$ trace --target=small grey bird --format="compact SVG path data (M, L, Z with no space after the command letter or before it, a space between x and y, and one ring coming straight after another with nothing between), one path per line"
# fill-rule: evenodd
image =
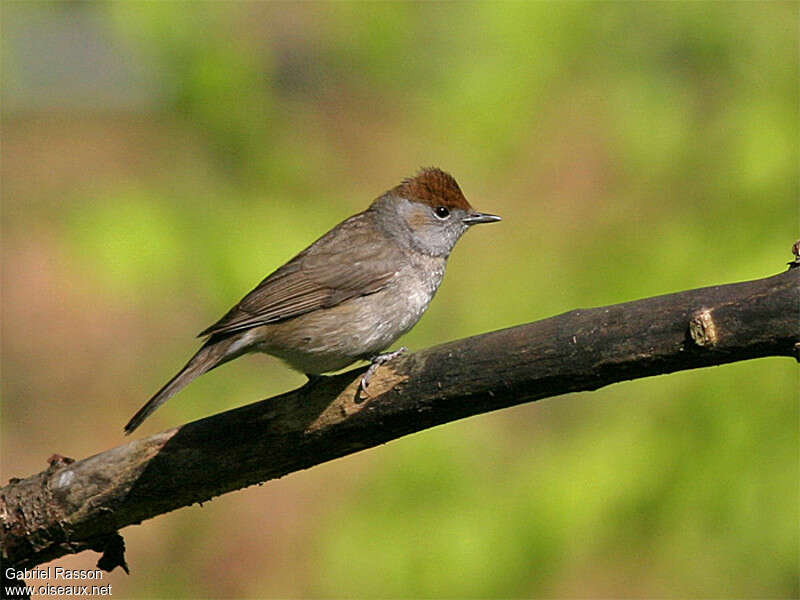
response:
M499 216L477 212L470 206L452 175L435 168L427 168L377 198L368 209L342 222L265 279L216 323L198 335L208 339L186 365L134 415L124 429L130 435L151 413L198 376L247 352L262 352L276 356L312 379L323 373L338 370L359 360L373 361L361 384L365 387L375 367L398 353L380 354L416 324L428 306L443 279L447 258L463 233L474 224L500 221Z

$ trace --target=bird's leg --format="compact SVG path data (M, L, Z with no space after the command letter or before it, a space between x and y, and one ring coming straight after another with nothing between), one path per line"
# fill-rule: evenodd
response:
M395 351L379 354L370 358L371 363L369 367L362 377L361 380L361 388L365 393L371 378L380 366L401 354L408 351L407 347L402 347Z

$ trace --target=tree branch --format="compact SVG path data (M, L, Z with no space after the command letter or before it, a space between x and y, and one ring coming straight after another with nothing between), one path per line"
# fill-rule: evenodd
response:
M0 491L1 540L3 564L23 568L87 549L103 550L106 569L124 563L119 529L179 508L392 440L442 423L559 394L596 389L623 380L767 356L795 356L800 348L800 267L756 281L704 288L594 309L576 310L537 322L461 340L397 358L378 369L370 383L368 397L359 396L359 369L325 379L313 388L297 390L134 441L80 461L53 460L49 469L23 480L14 480Z

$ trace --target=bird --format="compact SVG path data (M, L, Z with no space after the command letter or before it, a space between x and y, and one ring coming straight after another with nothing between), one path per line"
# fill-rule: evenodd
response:
M336 371L362 359L372 363L360 383L365 389L376 368L402 351L383 352L418 322L442 282L448 257L461 236L473 225L501 221L501 216L475 211L470 205L453 176L437 167L425 168L379 196L363 211L343 221L264 279L220 319L197 336L206 340L183 368L158 391L124 426L125 434L130 434L155 410L199 376L245 353L258 352L276 356L314 382L324 373Z

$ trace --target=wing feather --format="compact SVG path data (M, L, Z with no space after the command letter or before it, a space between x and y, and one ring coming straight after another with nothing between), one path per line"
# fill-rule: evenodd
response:
M329 308L355 297L371 294L381 290L394 278L400 265L404 263L403 254L394 244L380 243L386 235L373 223L374 214L367 211L347 220L266 278L215 324L201 332L200 336L225 334L291 318L322 308ZM347 240L346 247L342 249L342 238Z

